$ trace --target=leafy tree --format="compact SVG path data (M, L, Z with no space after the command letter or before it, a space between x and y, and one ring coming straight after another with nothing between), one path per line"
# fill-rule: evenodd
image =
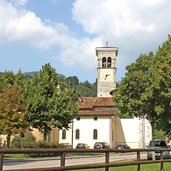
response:
M161 129L169 136L167 137L171 137L171 128L170 130L171 124L171 115L170 117L171 111L171 36L168 36L168 40L163 43L162 47L159 47L159 49L156 54L156 65L157 67L153 69L158 71L158 75L156 75L156 80L157 84L156 88L156 92L158 96L158 104L156 109L158 113L162 116L159 121Z
M79 83L79 79L75 76L71 76L66 78L66 82L71 86L77 86Z
M15 74L13 72L9 71L5 71L5 72L0 74L0 92L2 92L3 88L4 88L8 85L13 85L15 81Z
M116 106L118 110L118 115L121 117L137 117L144 118L148 119L151 124L152 128L152 133L154 136L154 129L156 128L160 129L160 128L164 129L162 122L167 120L167 126L165 123L165 128L168 129L168 125L170 125L171 117L170 115L171 111L171 37L169 36L167 41L163 45L161 48L160 47L155 55L151 52L147 55L141 55L136 61L136 62L126 67L127 71L125 78L123 78L114 97L114 101L116 102Z
M66 84L59 82L56 71L49 65L51 64L45 64L39 74L36 75L26 81L25 88L24 96L27 102L28 114L28 121L32 123L32 127L38 129L44 136L45 141L50 130L54 127L62 128L63 127L68 128L68 124L72 121L73 117L78 113L77 101L78 97L74 89L70 87Z
M15 74L11 71L5 71L5 72L0 74L0 93L3 89L3 88L7 87L7 86L15 84L20 85L21 88L24 81L24 77L25 78L21 71L20 70Z
M80 83L80 84L76 86L76 89L80 96L81 96L90 97L88 96L92 97L96 97L97 95L96 85L98 84L94 83L92 84L87 81L86 81L82 83Z
M26 120L25 118L26 110L24 105L20 87L16 84L12 84L14 85L9 85L3 89L2 93L0 95L0 133L4 135L7 135L7 147L10 147L10 144L11 136L15 134L23 134L25 130L26 130L28 125Z

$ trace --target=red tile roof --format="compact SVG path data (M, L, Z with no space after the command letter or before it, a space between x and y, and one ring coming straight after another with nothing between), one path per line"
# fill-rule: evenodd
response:
M79 106L79 115L82 116L109 116L114 115L114 109L115 111L114 103L112 99L112 97L80 97Z

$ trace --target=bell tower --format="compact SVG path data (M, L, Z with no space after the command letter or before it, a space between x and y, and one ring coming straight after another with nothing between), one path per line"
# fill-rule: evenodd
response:
M109 47L107 42L105 47L97 47L96 49L96 53L98 64L97 70L98 74L97 83L97 97L111 97L110 92L115 89L116 89L116 57L118 53L118 48L116 47Z

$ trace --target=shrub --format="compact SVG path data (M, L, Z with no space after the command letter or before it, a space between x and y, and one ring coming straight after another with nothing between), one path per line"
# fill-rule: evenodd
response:
M64 148L64 145L62 144L53 143L45 141L40 141L36 142L36 138L33 136L31 132L28 132L24 134L24 137L22 137L19 135L15 136L12 141L11 143L11 147L14 148ZM59 153L30 153L29 156L32 157L38 157L55 156L59 156Z
M31 132L26 132L24 135L24 137L21 137L21 135L17 135L12 139L11 146L13 148L32 148L37 146L36 140L34 136L33 136Z

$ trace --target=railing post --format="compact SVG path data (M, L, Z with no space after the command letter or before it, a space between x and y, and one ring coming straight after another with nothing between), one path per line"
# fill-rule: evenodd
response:
M163 150L161 150L160 153L160 161L161 159L160 166L160 171L163 171Z
M61 167L65 166L65 152L62 152L61 157L61 165L60 163ZM65 170L65 169L64 168L64 170Z
M0 153L0 171L2 171L3 167L3 153Z
M140 151L137 151L137 171L140 171Z
M109 152L108 151L104 152L106 153L105 156L105 164L109 164ZM107 165L105 168L105 171L109 171L109 167Z

